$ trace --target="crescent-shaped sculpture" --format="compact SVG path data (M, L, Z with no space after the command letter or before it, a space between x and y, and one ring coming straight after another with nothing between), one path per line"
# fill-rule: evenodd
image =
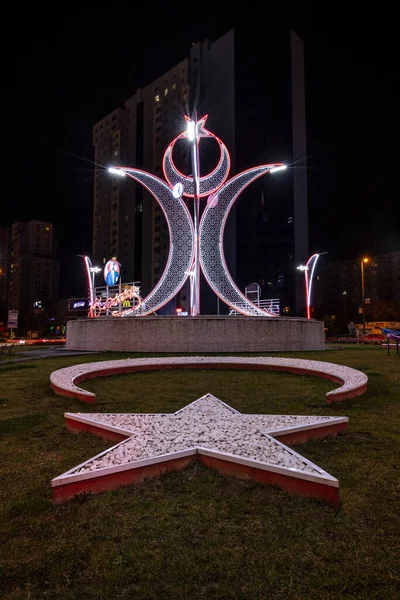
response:
M198 197L204 197L216 191L227 179L230 169L230 155L224 143L214 134L203 127L207 117L205 115L197 124L198 134L198 138L205 137L215 139L219 146L220 150L220 156L219 161L215 169L207 175L199 177L199 186ZM194 197L194 187L195 185L193 176L186 176L175 167L172 156L173 149L177 141L187 138L187 132L185 131L173 140L166 149L163 160L163 169L165 177L169 184L173 187L178 183L181 183L183 187L183 196Z
M200 262L203 273L212 290L227 304L238 312L248 316L276 317L276 315L260 308L251 302L237 287L230 276L225 259L223 245L224 230L227 218L232 207L241 192L252 182L272 169L278 168L282 165L272 164L251 168L241 173L231 179L221 187L205 208L200 223Z
M116 167L129 177L141 184L149 191L159 204L165 216L168 225L170 240L169 253L165 269L157 285L139 306L122 312L122 317L137 315L143 316L153 313L158 310L176 295L186 281L188 272L193 262L194 240L193 222L186 204L179 198L175 198L171 188L163 181L157 177L142 170L126 167Z

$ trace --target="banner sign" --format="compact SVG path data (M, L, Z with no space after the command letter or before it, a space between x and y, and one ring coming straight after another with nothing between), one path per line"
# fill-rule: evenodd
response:
M88 311L90 307L90 300L88 299L75 298L69 300L69 308L68 306L69 311Z
M18 324L18 311L14 310L9 310L8 313L8 323L7 327L10 328L17 328Z

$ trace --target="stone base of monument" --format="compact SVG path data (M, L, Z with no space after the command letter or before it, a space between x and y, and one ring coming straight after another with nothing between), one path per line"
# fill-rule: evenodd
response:
M100 317L96 319L79 319L68 322L66 347L70 350L141 352L225 352L258 352L324 350L324 323L313 319L275 317L277 318L236 316L165 317Z

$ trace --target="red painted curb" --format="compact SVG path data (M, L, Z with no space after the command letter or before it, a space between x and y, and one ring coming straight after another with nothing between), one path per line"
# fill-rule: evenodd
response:
M86 493L97 494L103 492L138 483L146 479L157 477L168 471L175 471L187 468L194 456L188 456L160 463L154 464L88 479L70 483L63 484L52 488L53 504L60 504L75 497L76 495Z
M295 374L301 374L320 377L334 382L343 384L344 380L331 374L300 367L293 367L282 365L268 365L241 363L196 363L181 364L174 363L147 365L139 365L101 369L80 374L74 378L74 384L78 384L86 380L98 377L134 372L178 369L237 370L261 370L287 372ZM362 386L340 393L330 392L326 395L326 402L329 404L333 402L340 401L353 398L364 393L367 389L367 383ZM52 383L50 384L56 394L69 397L73 397L81 401L91 403L95 402L95 396L89 396L62 388L58 387Z
M286 445L292 445L301 444L313 439L320 439L329 436L334 436L346 430L348 423L344 422L345 423L340 423L312 429L302 430L302 431L279 434L271 436L278 441L283 443Z
M361 395L367 391L367 384L364 385L346 392L343 392L332 395L328 393L326 399L327 404L331 404L337 401L342 401L346 399L351 399L360 395Z
M198 455L190 456L110 474L57 486L52 488L53 504L61 504L80 494L95 494L138 483L146 479L157 477L168 471L177 471L186 468L192 460L200 460L206 467L214 469L223 476L229 476L275 486L287 492L326 501L337 507L339 503L339 492L337 488L319 483L280 474L208 456L196 454Z
M94 425L89 424L66 417L66 427L70 430L76 432L88 432L101 438L107 441L113 441L120 442L125 440L129 438L133 434L127 435L109 430L108 430L100 426L98 427Z
M339 492L338 488L310 481L251 467L218 459L211 456L199 455L200 461L210 468L214 468L220 474L226 476L233 476L240 479L252 480L260 483L273 485L278 487L291 494L296 494L327 501L337 507L339 504Z

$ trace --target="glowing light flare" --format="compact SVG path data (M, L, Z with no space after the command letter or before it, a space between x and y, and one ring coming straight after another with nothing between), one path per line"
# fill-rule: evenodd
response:
M190 120L187 123L187 136L190 141L194 141L194 140L196 136L196 124L194 121Z
M126 174L122 169L118 169L113 167L110 167L108 170L109 173L120 176L125 177L126 175Z
M280 171L288 169L287 168L287 166L282 164L283 165L278 165L271 168L269 172L271 173L275 173Z

